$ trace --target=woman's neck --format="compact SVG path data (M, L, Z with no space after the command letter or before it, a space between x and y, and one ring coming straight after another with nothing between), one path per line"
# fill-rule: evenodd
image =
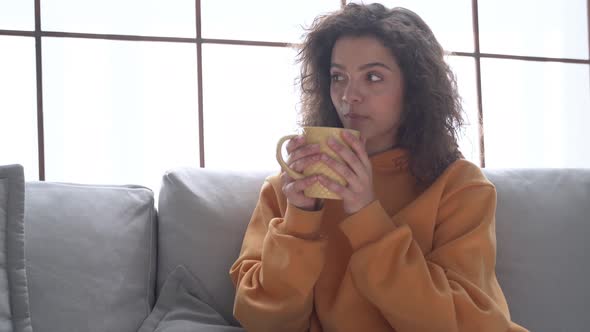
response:
M386 151L393 149L397 147L397 141L395 140L388 142L384 141L378 142L371 142L371 140L368 140L365 146L368 156L372 156L380 153Z

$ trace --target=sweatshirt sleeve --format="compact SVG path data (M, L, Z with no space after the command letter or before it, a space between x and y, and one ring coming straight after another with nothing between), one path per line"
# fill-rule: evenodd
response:
M302 210L290 205L285 206L284 217L280 207L279 197L271 184L267 181L263 185L259 200L245 234L240 255L231 268L230 275L236 290L234 314L247 331L305 331L309 329L311 315L313 310L313 290L324 264L326 240L319 236L323 210L312 212Z
M414 238L411 228L401 220L391 219L377 200L339 225L350 241L353 251L349 266L353 281L358 290L381 311L392 327L398 332L421 331L527 331L511 323L507 306L495 277L495 223L496 191L490 183L463 187L440 202L433 235L433 247L426 256Z

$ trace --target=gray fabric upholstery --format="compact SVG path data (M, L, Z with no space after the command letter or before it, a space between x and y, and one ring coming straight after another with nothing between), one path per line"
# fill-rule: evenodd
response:
M590 316L587 311L590 306L590 286L587 279L590 274L590 242L588 238L590 234L590 169L582 170L493 170L485 169L485 173L496 186L498 195L497 218L497 274L510 306L513 320L533 331L585 331L590 325Z
M183 266L178 266L166 279L158 298L156 305L149 317L145 320L138 332L234 332L245 331L240 327L231 326L207 303L214 303L214 301L206 291L202 283L197 279Z
M485 173L496 186L498 194L497 221L497 274L508 301L514 321L534 331L584 331L590 324L590 315L585 314L590 305L590 288L586 280L590 272L590 241L586 238L590 232L590 170L514 170L484 169ZM219 307L215 309L230 321L234 292L227 273L239 252L244 233L264 178L272 172L246 173L218 172L200 169L182 169L169 172L165 177L160 197L160 242L158 284L161 288L166 276L178 265L184 264L200 279Z
M24 244L24 178L22 165L8 165L0 167L0 331L7 332L32 332L25 265Z
M28 182L26 189L26 251L32 323L35 331L135 331L143 322L155 328L171 327L175 319L193 321L192 317L220 319L234 325L238 325L232 315L234 290L227 272L238 255L243 237L263 181L270 171L242 173L192 168L172 170L164 176L159 205L157 286L161 291L161 302L145 322L153 302L154 236L156 218L151 191L135 187L87 186ZM590 170L512 170L484 169L485 173L496 186L498 192L497 225L498 258L497 274L508 301L514 321L534 331L584 331L590 324L590 316L585 312L590 306L590 288L586 282L590 269L590 241L586 238L590 231ZM178 331L188 331L193 327L186 324L174 324ZM168 276L178 288L164 286ZM177 265L185 265L189 272L178 272ZM194 280L187 283L187 275L194 275ZM196 306L199 310L184 309Z
M233 303L235 292L228 273L231 266L239 254L244 233L257 200L263 180L270 172L237 173L193 168L183 168L168 172L164 177L159 197L158 289L160 289L167 275L178 265L183 265L202 282L205 289L212 296L214 303L208 303L227 321L234 325L239 325L233 316Z
M27 226L26 245L32 320L34 332L75 332L136 331L151 310L154 303L155 282L156 216L153 194L149 189L135 186L98 186L34 182L28 182L26 186L26 222Z

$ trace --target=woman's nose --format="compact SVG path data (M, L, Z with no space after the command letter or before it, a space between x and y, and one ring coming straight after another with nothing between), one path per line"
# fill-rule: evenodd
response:
M347 84L347 85L343 93L342 100L350 104L360 103L363 100L362 93L359 88L358 85L351 82L351 83Z

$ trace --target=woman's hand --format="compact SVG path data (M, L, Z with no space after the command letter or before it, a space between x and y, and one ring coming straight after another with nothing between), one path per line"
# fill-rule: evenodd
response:
M321 161L326 164L345 179L348 183L346 187L341 185L337 182L325 176L319 176L320 183L328 189L342 197L344 211L349 215L354 214L375 200L374 196L372 178L372 166L365 148L365 144L363 139L359 139L345 130L341 136L350 147L342 144L332 138L328 140L328 144L343 160L343 162L337 161L325 154L321 154Z
M303 190L319 181L317 175L311 176L296 180L291 177L284 171L281 173L282 189L289 203L301 209L310 211L319 209L322 203L321 200L304 196ZM287 164L290 168L299 173L303 173L303 170L309 166L320 161L320 148L318 144L306 144L304 136L298 136L288 141L286 148L289 155Z

